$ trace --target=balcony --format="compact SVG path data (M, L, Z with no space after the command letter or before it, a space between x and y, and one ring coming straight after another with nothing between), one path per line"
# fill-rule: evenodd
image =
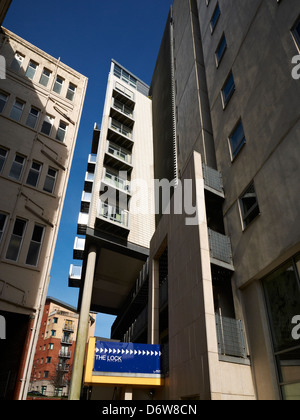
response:
M211 263L228 269L234 272L231 242L229 237L221 234L210 229L208 229L209 239L210 251Z
M63 349L62 348L59 352L59 357L62 358L70 359L71 357L71 352L67 350Z
M113 97L118 100L125 104L129 107L133 109L135 105L135 97L134 92L124 86L118 82L116 82L113 91Z
M118 171L122 171L131 172L133 168L132 163L132 154L127 150L113 143L114 142L107 141L107 145L106 152L104 160L104 164Z
M73 333L74 331L74 324L71 322L65 322L63 328L64 331L71 332Z
M86 242L85 238L81 238L77 237L75 239L73 253L73 259L79 260L83 260L84 257L85 243Z
M88 158L88 172L94 173L96 164L97 162L97 155L95 154L90 154Z
M123 124L131 128L132 128L134 124L133 113L133 109L129 107L122 102L115 98L114 97L112 106L110 112L110 116Z
M73 338L72 338L69 336L63 336L61 339L61 344L64 345L72 345L73 343Z
M104 230L109 233L123 237L127 237L129 233L129 211L121 209L117 207L109 205L99 200L96 225L98 229Z
M95 176L94 173L90 172L86 172L85 178L84 189L86 192L91 193L92 191L93 184Z
M88 213L84 213L80 212L79 215L77 227L77 234L80 235L84 235L86 234L87 224L88 226L89 215Z
M102 182L115 188L124 193L129 194L130 194L130 182L125 179L120 177L116 174L106 168L104 168L104 173L103 180ZM127 173L124 174L127 175Z
M59 372L68 373L70 369L70 365L65 364L63 363L59 363L56 368L57 372Z
M131 150L133 146L134 141L133 138L133 132L132 128L129 127L113 118L110 118L109 128L108 133L108 139L112 141L120 146Z
M82 272L82 266L77 266L72 264L70 265L69 278L69 287L75 288L79 288L81 284Z
M83 190L81 201L81 212L86 213L88 213L90 208L90 205L92 197L92 193L84 191Z
M247 353L244 333L242 321L231 318L224 317L219 315L220 314L215 314L216 318L217 335L218 343L218 347L219 355L224 356L229 356L247 359Z
M220 197L224 198L224 193L222 176L220 172L204 164L202 165L203 169L203 175L204 179L205 189L214 193L215 194L219 195Z

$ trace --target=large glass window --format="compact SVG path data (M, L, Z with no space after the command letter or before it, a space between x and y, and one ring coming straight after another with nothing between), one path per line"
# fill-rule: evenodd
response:
M300 340L295 340L295 336L293 333L295 326L293 322L294 317L300 315L300 293L299 266L300 256L292 259L267 277L263 282L267 305L272 336L273 340L274 352L277 363L279 381L283 399L290 400L300 400Z
M9 176L10 177L18 181L19 180L20 180L23 169L25 163L25 159L24 157L20 155L16 155L13 163L12 164Z
M32 61L30 61L28 67L26 71L25 76L30 79L33 80L34 77L37 69L38 68L38 64Z
M37 186L41 171L43 165L37 162L32 162L32 163L27 179L26 183L31 186L35 187Z
M18 121L22 118L21 117L24 107L24 102L20 101L21 100L16 99L11 111L10 115L10 119L11 118L15 120Z
M34 129L36 126L39 115L39 110L37 108L33 107L31 107L30 111L27 118L26 125L31 128Z
M50 168L49 168L45 181L44 187L44 191L51 193L55 192L54 191L57 175L57 170Z
M43 72L40 79L40 84L44 86L45 87L47 87L50 79L51 73L52 72L45 68L44 67Z
M57 76L54 86L53 91L59 94L61 93L64 81L64 79L63 79L59 76Z

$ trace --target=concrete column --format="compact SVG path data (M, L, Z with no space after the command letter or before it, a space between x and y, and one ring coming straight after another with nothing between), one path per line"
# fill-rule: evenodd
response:
M149 272L150 279L149 296L148 319L148 344L159 344L159 261L154 259L153 258L150 268L150 274Z
M87 264L85 280L81 305L75 351L73 365L72 376L71 380L69 400L79 400L81 391L83 372L84 362L87 340L89 324L89 317L93 284L96 263L97 251L95 247L91 246L89 250Z

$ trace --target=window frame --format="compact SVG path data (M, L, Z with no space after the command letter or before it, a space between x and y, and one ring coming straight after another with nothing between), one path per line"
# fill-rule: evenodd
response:
M246 138L244 128L242 121L242 119L240 118L229 136L228 137L228 142L230 151L231 159L232 163L235 160L240 153L247 141ZM235 134L240 126L242 127L243 135L243 136L239 142L238 146L237 146L234 151L233 149L231 138L232 140L234 135Z
M225 109L230 101L236 89L235 81L234 78L232 70L231 70L227 77L223 86L221 90L221 97L222 99L223 109ZM228 84L231 78L233 82L233 83L227 95L225 97L225 89Z
M43 166L42 163L36 161L32 161L32 163L27 176L26 185L28 185L35 188L38 185ZM35 184L31 183L29 183L29 179L31 175L32 176L36 177L35 182ZM39 169L34 168L33 165L39 165Z
M65 79L58 75L57 74L53 88L53 92L54 92L59 95L61 95L62 90L64 85Z
M40 224L36 223L33 228L32 235L29 246L26 258L26 265L29 266L33 267L37 267L39 262L41 251L43 241L45 234L45 226L44 226ZM29 255L32 249L32 245L38 245L38 251L34 250L34 253L36 253L36 255L34 255L35 259L35 263L29 262ZM42 228L42 232L40 240L38 241L34 239L35 231L36 228Z
M10 95L2 91L0 91L0 104L1 104L1 100L3 104L3 106L1 105L0 106L0 114L3 114L3 112L5 109ZM3 100L1 98L1 94L4 97L6 97L6 100ZM2 109L1 107L2 106Z
M221 10L219 4L219 2L217 2L216 6L210 20L210 24L211 34L214 32L218 22L221 15ZM215 16L218 11L218 14L215 18ZM213 21L214 19L214 23Z
M48 114L46 114L43 121L40 131L43 134L50 137L53 129L54 123L55 118ZM48 127L49 124L50 129L49 132L43 131L44 127ZM46 125L47 123L48 125Z
M44 67L40 78L39 83L46 88L48 87L49 83L52 73L52 72L45 67ZM46 72L49 73L49 76L45 74ZM47 81L45 84L44 80Z
M57 181L59 171L51 167L49 167L45 179L44 183L43 190L44 191L50 194L54 194L55 189ZM53 187L51 192L46 189L45 190L46 184L46 182L49 182L49 179L52 183L53 181ZM49 173L50 171L54 171L55 172L55 176L50 175Z
M12 163L8 177L17 181L20 181L21 178L24 170L26 158L22 155L17 153L16 152L14 160ZM21 166L21 169L18 177L16 177L12 175L13 173L12 171L14 166L19 167L17 166ZM16 161L16 158L22 158L23 160L23 162L21 163Z
M59 124L59 126L57 130L56 136L56 140L60 141L60 142L64 143L66 138L68 128L68 124L61 120ZM64 125L65 127L65 128L63 127Z
M19 123L21 119L24 111L25 106L25 102L18 98L16 98L12 107L11 110L9 117L15 121ZM16 106L18 105L22 105L22 107ZM17 115L17 119L16 117Z
M252 181L240 196L238 202L239 200L239 207L240 211L243 230L244 231L252 224L257 217L261 214L256 190L254 181ZM256 203L252 205L250 209L246 211L245 211L243 199L245 199L246 194L251 192L249 191L253 186L255 196L256 198ZM252 213L257 213L253 216L252 218ZM250 216L251 219L247 221L248 220Z
M31 106L27 118L26 122L26 126L30 128L35 129L37 125L38 120L40 115L40 110L37 108L33 106ZM33 110L37 111L37 115L35 115L32 113L32 109ZM30 121L34 122L34 124L32 125L30 125Z
M0 174L2 173L6 162L9 151L10 150L6 150L8 149L2 147L1 145L0 148L0 153L2 150L6 152L5 157L4 156L0 154Z
M17 262L19 259L26 232L28 222L24 219L20 218L16 218L15 221L11 234L8 246L6 251L5 258L6 260L11 261ZM18 235L14 232L16 228L16 224L18 220L18 222L24 222L23 227L22 236ZM17 254L15 259L8 256L9 252L12 252L11 246L15 246L13 242L17 242Z
M224 56L228 46L226 37L224 31L221 37L215 52L216 67L219 68L219 67ZM222 46L223 41L225 41L225 46L221 52L221 54L218 54L218 50L219 51L221 46Z
M36 74L37 70L39 66L35 61L31 60L30 60L27 67L25 74L25 78L26 76L29 80L33 80Z

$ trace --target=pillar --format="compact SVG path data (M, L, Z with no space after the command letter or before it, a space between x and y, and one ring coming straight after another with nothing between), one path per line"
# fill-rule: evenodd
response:
M85 279L82 299L79 320L75 351L73 365L70 389L69 400L79 400L80 398L83 374L84 363L87 340L89 325L89 318L91 302L94 275L96 264L97 252L95 246L91 246L89 250L88 255Z

